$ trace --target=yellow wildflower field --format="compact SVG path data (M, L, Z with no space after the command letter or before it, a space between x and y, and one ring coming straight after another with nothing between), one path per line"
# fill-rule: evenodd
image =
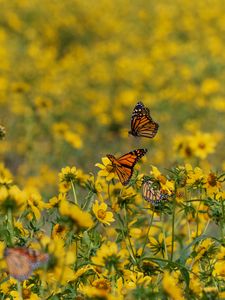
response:
M0 267L0 299L94 299L98 300L167 299L225 299L225 193L224 189L225 171L224 138L225 126L225 2L221 0L196 1L180 0L137 1L131 0L84 0L46 1L28 0L1 0L0 19ZM141 121L148 127L141 127Z

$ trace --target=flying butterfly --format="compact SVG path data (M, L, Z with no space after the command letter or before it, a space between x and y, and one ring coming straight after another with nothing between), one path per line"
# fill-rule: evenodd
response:
M131 129L128 133L134 136L141 137L153 138L156 134L158 130L159 125L155 122L151 118L149 109L145 107L143 103L142 102L138 102L134 108L131 119Z
M143 198L154 206L158 206L161 202L162 201L167 199L168 198L168 194L167 194L160 189L157 188L154 184L152 180L149 179L144 181L142 185L142 194Z
M27 280L25 279L29 278L33 271L40 267L44 263L48 262L50 256L46 253L41 252L36 250L24 247L19 247L11 248L9 247L4 249L4 257L6 261L7 266L9 275L16 279L20 281Z
M116 173L119 178L120 182L124 185L128 184L131 178L133 173L133 169L138 160L146 154L147 150L148 149L138 149L130 152L118 158L116 158L112 155L110 154L106 155L112 163L112 167L113 167L112 171Z

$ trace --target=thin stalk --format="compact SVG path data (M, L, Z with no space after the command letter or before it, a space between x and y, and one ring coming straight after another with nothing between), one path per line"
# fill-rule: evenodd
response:
M221 233L222 237L221 235L222 241L224 241L224 226L225 216L224 201L222 201L222 211L223 219L221 223L220 221L221 225Z
M174 229L175 225L174 227L175 223L175 199L173 199L173 205L172 220L172 240L171 255L171 259L169 260L173 261L174 249L174 235L175 229L174 231L175 227Z
M7 215L8 221L7 219L8 223L8 228L10 236L10 242L11 246L13 245L14 229L13 220L12 213L11 209L8 209L8 215L7 213L8 217Z
M75 245L76 257L75 266L75 270L77 270L77 266L78 252L78 240L76 237L75 241Z
M108 182L108 198L111 204L111 200L110 189L110 182Z
M196 237L198 237L199 225L198 214L201 203L200 201L197 209L196 223Z
M166 240L165 228L163 220L162 221L162 230L164 242L165 250L166 259L168 259L168 253L167 249Z
M148 228L144 244L142 250L142 254L141 252L140 259L142 257L146 246L148 240L148 236L152 225L154 214L154 209L153 209L151 217Z
M18 292L19 300L23 300L22 290L21 283L18 279L17 281L17 288Z
M73 192L74 197L74 201L77 206L78 204L76 193L75 187L73 182L71 179L71 184Z
M121 226L120 228L123 236L124 242L125 240L126 247L134 263L137 264L136 261L136 260L127 243L127 242L124 232L124 228L123 230L121 222L119 222Z
M132 257L136 264L137 266L137 261L135 257L135 255L131 242L129 235L128 221L127 218L126 208L124 206L124 215L125 219L126 229L128 233L128 234L127 238L130 246L130 249L132 253Z

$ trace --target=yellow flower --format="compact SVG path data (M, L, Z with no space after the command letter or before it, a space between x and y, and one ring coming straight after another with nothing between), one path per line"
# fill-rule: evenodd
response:
M36 97L34 100L34 104L36 109L38 113L43 114L48 114L52 107L52 100L48 98Z
M166 251L171 252L172 248L172 238L173 237L169 236L164 239L164 237L162 233L160 233L158 237L158 239L154 238L153 236L149 236L149 242L150 242L147 246L152 250L154 254L161 253L162 253L163 257L165 255Z
M114 273L114 270L118 272L123 270L125 265L128 263L128 259L129 255L128 251L124 249L118 250L118 247L116 243L107 241L109 242L104 243L96 252L96 256L92 257L92 262L98 266L100 266L104 267L110 272Z
M162 283L164 291L165 291L168 296L169 294L170 299L173 300L183 300L185 299L182 292L182 289L179 287L177 279L175 279L167 270L164 274Z
M96 217L101 223L105 224L110 225L110 223L115 221L113 217L113 213L108 211L107 210L107 204L103 202L99 204L100 203L96 200L92 207L92 209Z
M75 182L81 184L79 185L84 186L89 176L85 174L84 173L82 170L76 168L75 166L71 167L67 166L67 167L61 169L61 173L60 171L59 176L60 181L59 188L60 193L65 193L69 191L71 187L71 184Z
M67 167L62 168L60 174L59 172L59 176L60 182L64 182L64 181L68 183L71 183L71 181L75 181L77 174L77 168L75 166L71 167L67 166Z
M9 187L11 185L13 178L11 172L5 167L3 163L0 163L0 186L2 185L6 185L4 186Z
M76 259L76 250L73 245L69 246L65 246L64 241L62 238L55 236L52 240L46 236L44 236L41 241L43 245L48 248L48 251L50 255L49 265L48 263L49 268L46 275L46 282L51 285L52 284L65 284L69 281L74 279L75 273L72 269L72 267ZM41 271L36 271L39 272Z
M78 149L82 148L83 144L83 142L80 136L80 135L77 134L73 132L68 130L69 131L65 131L64 135L64 139L71 145L76 149Z
M191 137L190 142L191 147L195 156L200 158L201 159L205 159L207 156L215 151L216 142L214 136L211 134L198 131L196 134Z
M149 276L147 276L143 273L136 270L134 271L128 270L124 270L124 277L126 284L125 286L128 288L135 288L138 286L142 286L147 287L152 282L152 278Z
M215 244L214 243L210 238L208 238L204 240L195 248L195 250L197 254L194 259L195 262L201 259L210 248L211 247Z
M103 157L102 159L102 163L104 164L97 163L94 165L100 168L101 169L98 173L98 176L106 177L107 182L108 181L112 180L116 176L114 172L113 171L114 167L113 169L112 163L107 157Z
M195 167L194 170L190 164L186 164L185 167L185 168L187 172L187 176L186 183L189 185L195 185L199 184L203 182L204 175L202 169L198 168L200 167Z
M50 199L48 203L45 204L47 209L53 208L54 207L58 207L60 202L63 200L65 201L67 200L66 198L66 194L64 193L59 193L58 197L55 196Z
M80 284L79 291L88 297L95 298L99 298L108 299L107 295L108 296L111 290L111 282L108 280L104 278L101 278L94 280L91 285L84 285L86 286L81 285Z
M29 188L25 190L27 197L26 195L27 201L28 207L29 207L37 220L40 219L41 215L41 213L46 206L46 205L43 201L41 196L37 190L35 189ZM29 216L30 218L33 216Z
M66 200L62 200L59 205L59 211L62 216L66 216L70 218L75 225L79 228L89 228L93 226L93 222L91 216L88 212L84 211L81 210L77 205L70 203Z
M10 210L12 211L13 215L18 215L22 212L23 212L26 205L26 194L22 191L15 185L13 185L7 189L3 187L0 188L0 202L1 212L5 214Z
M213 196L213 195L218 193L220 190L222 186L221 182L218 179L217 175L215 173L211 172L206 176L204 176L204 188L206 188L207 192L208 195Z

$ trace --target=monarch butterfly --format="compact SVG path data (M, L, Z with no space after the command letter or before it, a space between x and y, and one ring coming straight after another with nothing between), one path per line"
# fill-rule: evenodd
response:
M5 248L4 253L4 255L8 269L8 271L9 275L16 279L20 281L22 281L28 278L32 273L35 269L39 268L42 264L47 262L49 259L49 255L46 253L39 252L39 251L23 247L17 247L13 248Z
M124 185L128 184L131 178L133 173L133 169L135 165L140 158L146 154L147 150L148 149L139 149L132 151L118 158L116 158L112 155L110 154L106 155L110 160L112 163L113 170L112 171L116 173L119 178L120 182Z
M145 180L143 183L142 188L142 195L144 199L152 204L152 205L156 206L160 205L159 204L162 200L166 200L168 195L161 190L156 188L154 185L153 181L149 180Z
M131 129L129 132L130 135L141 137L153 138L156 134L158 130L159 125L155 122L151 118L149 109L145 107L143 103L142 102L138 102L134 108L131 119Z

